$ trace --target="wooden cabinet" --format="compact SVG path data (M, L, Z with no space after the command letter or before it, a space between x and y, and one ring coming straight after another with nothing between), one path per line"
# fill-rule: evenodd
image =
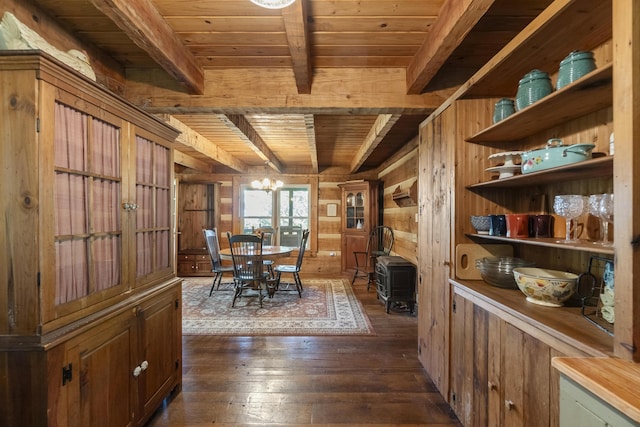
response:
M154 306L144 305L153 298L169 291L174 325L181 296L176 291L173 214L173 153L171 145L178 133L160 120L135 107L48 56L38 52L0 53L0 87L2 140L0 144L0 203L5 226L0 234L1 255L0 272L0 348L3 403L13 409L0 412L0 425L123 425L139 420L161 401L155 393L166 395L180 380L174 369L180 353L180 330L145 317ZM147 335L172 340L171 358L164 347L153 353L163 361L154 368L154 379L161 364L163 381L146 382L144 394L136 395L139 385L132 381L132 369L152 346L138 347ZM167 383L169 363L173 370Z
M210 257L206 251L206 250L193 249L184 251L178 253L178 260L177 269L179 277L196 276L212 276L212 267Z
M342 218L342 243L341 247L342 261L342 271L353 271L355 267L354 251L365 251L368 237L372 229L380 224L380 217L379 207L378 194L379 182L375 181L357 181L339 185L342 191L342 210L341 214Z
M180 384L181 374L180 335L176 333L180 328L180 288L179 284L158 294L146 297L133 307L122 310L95 326L84 329L82 333L53 348L47 352L50 369L51 381L47 398L49 423L53 425L84 426L114 426L143 425L168 394ZM59 367L60 360L53 355L63 355L64 365Z
M211 262L207 252L202 230L215 228L217 223L218 205L216 194L216 184L211 183L189 182L180 181L178 195L178 244L177 267L178 275L182 277L191 276L211 276Z
M451 403L452 407L464 425L491 426L559 426L559 374L551 365L551 359L569 353L577 357L589 356L582 350L557 341L555 337L533 329L534 325L522 324L523 330L516 326L517 322L508 311L503 311L489 302L483 301L467 289L454 287L451 327L452 334L451 351L452 358ZM596 350L590 349L592 356Z

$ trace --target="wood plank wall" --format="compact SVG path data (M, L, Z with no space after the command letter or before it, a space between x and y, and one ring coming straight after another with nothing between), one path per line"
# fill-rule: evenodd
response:
M401 191L407 191L418 179L418 150L416 141L416 148L379 173L379 178L383 183L383 224L393 228L395 240L392 253L402 257L417 265L417 246L418 224L417 220L418 210L417 199L415 205L405 206L400 206L392 199L392 194L399 187Z

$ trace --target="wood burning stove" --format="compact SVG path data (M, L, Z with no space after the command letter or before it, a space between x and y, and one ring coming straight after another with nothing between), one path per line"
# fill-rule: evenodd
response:
M391 302L406 302L412 314L414 311L415 301L416 267L410 262L399 256L381 256L377 258L375 271L376 275L376 285L378 298L384 301L386 311L388 314Z

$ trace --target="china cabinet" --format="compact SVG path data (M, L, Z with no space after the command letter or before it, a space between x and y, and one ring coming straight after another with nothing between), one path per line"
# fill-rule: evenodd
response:
M380 214L379 210L378 193L379 181L364 181L347 182L339 185L342 193L341 199L342 203L342 235L341 239L342 271L353 271L355 267L354 251L365 251L368 237L371 230L380 223L379 218Z
M3 183L0 191L4 228L0 235L0 244L3 248L0 266L0 357L1 399L10 410L0 412L1 425L141 425L169 392L179 386L181 358L180 321L180 282L175 276L173 205L173 153L171 145L178 133L163 122L133 106L45 54L31 51L0 53L1 145L0 175Z
M217 210L215 193L217 184L207 183L194 183L181 181L178 188L178 240L177 273L180 277L193 276L212 276L211 263L204 241L202 230L216 228L216 218Z
M629 318L616 320L614 337L609 336L582 316L576 299L561 308L551 310L529 305L519 290L498 289L481 281L459 279L452 261L457 243L507 243L512 245L516 256L536 262L537 266L580 273L587 271L591 257L602 256L619 261L622 255L633 266L631 248L619 242L631 241L628 226L632 224L616 215L614 247L597 245L583 234L580 241L572 244L560 243L565 231L552 238L513 238L475 234L470 222L470 215L518 213L551 213L548 202L557 194L595 194L630 190L637 181L632 172L638 169L631 159L631 140L622 144L628 155L622 158L616 145L615 157L609 156L609 135L614 129L614 120L627 114L614 102L616 83L630 78L620 72L614 54L613 11L617 10L621 19L632 2L556 0L435 112L421 126L420 179L433 185L435 190L421 192L419 206L421 214L420 252L419 343L420 359L438 387L462 419L491 404L490 398L477 402L472 398L460 400L460 384L471 384L479 395L491 396L498 383L503 385L502 396L507 393L510 375L525 379L527 366L513 365L508 372L501 369L490 385L484 373L476 375L474 369L481 360L466 361L455 355L469 348L474 323L462 327L454 314L449 292L442 292L442 284L425 284L425 278L442 280L442 268L447 270L446 278L459 310L460 299L490 313L503 331L518 341L537 340L527 353L545 373L550 367L551 355L637 358L632 340L638 332L637 323ZM503 98L514 98L520 77L536 68L548 71L554 81L561 60L575 50L593 51L598 67L584 76L496 123L491 123L494 104ZM595 143L594 159L538 172L494 180L485 170L490 166L489 157L499 152L540 148L547 139L563 138L567 145L582 142ZM526 404L545 408L557 403L558 378L553 373L554 400L550 402L546 393L534 393L534 400ZM619 285L626 296L633 294L631 282L636 276L626 271L619 273L630 280ZM635 313L637 303L619 298L616 291L616 303ZM511 425L513 411L504 412L496 425ZM450 210L441 210L441 204L448 199L448 188L454 188ZM546 424L557 425L559 412L554 408ZM442 239L436 234L446 223L451 235ZM616 196L616 214L633 208L620 203ZM616 138L620 127L629 130L625 119L615 122ZM436 304L451 307L449 312L438 311ZM431 224L430 230L422 230L423 221ZM449 148L436 148L444 140ZM491 352L501 347L494 343ZM624 236L620 228L627 225ZM622 162L629 167L620 170Z

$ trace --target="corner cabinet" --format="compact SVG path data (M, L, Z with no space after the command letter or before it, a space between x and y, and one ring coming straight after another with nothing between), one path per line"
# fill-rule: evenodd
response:
M354 251L364 251L366 248L368 237L372 229L379 224L379 205L378 200L379 190L379 181L356 181L338 185L342 190L341 202L342 210L341 214L342 224L342 239L341 243L342 267L343 272L352 272L355 268Z
M640 331L631 313L637 313L637 270L617 266L637 266L637 222L632 221L638 184L638 159L633 155L638 139L633 137L636 112L625 102L633 81L637 91L637 66L625 40L633 38L633 24L618 25L639 8L631 1L555 0L468 81L421 126L420 159L421 180L433 181L445 169L445 181L455 190L449 213L439 211L443 197L422 193L420 199L421 222L449 220L450 240L438 238L442 225L420 232L420 310L426 316L418 320L421 361L464 424L473 425L471 414L483 414L489 425L534 425L526 412L529 407L543 408L541 425L558 425L558 375L550 366L552 356L639 358L636 348ZM535 261L539 267L582 273L589 271L591 260L602 257L616 261L616 315L613 338L582 315L577 297L561 308L545 308L527 302L519 290L496 288L484 282L462 279L456 275L455 250L458 243L511 244L517 257ZM553 213L551 205L555 195L612 193L616 191L614 247L596 245L584 231L578 244L560 243L564 235L563 220L554 238L509 238L476 234L470 222L470 215L522 213ZM502 98L515 98L519 79L534 68L547 71L555 82L560 61L574 50L593 50L597 69L497 123L492 123L493 106ZM562 138L566 145L588 142L595 144L594 158L580 163L509 178L491 179L489 156L499 152L541 149L549 138ZM520 394L510 377L528 380L530 366L510 363L520 357L507 349L511 341L529 346L521 353L542 372L542 384L527 384L526 402L519 398ZM615 156L609 156L609 136L615 130ZM428 305L429 299L448 304L444 312ZM616 42L616 31L625 31L623 42ZM478 331L483 321L497 326ZM580 220L586 227L591 218L586 214ZM443 140L448 143L439 150L432 148ZM486 351L474 351L482 343L486 343ZM441 269L448 269L448 278L442 279ZM461 318L461 308L470 316ZM442 164L429 161L444 158ZM433 325L440 326L434 337ZM500 395L498 404L491 396Z
M180 280L175 278L173 160L172 143L178 131L118 97L45 54L31 51L0 53L0 89L2 141L0 145L1 204L4 224L0 239L3 248L0 266L0 376L2 383L0 398L9 410L0 412L1 425L141 425L169 392L179 387L181 376Z

